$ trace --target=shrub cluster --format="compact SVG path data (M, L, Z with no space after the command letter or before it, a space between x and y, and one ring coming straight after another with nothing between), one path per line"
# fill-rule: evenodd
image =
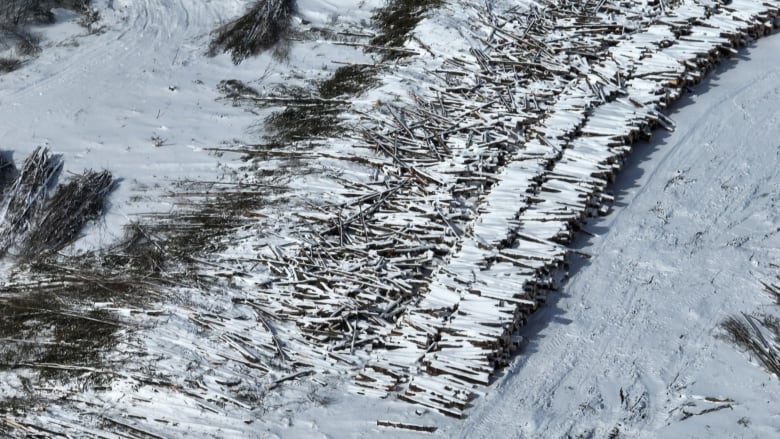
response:
M230 53L233 61L237 64L249 57L271 48L281 41L290 28L294 5L293 0L259 0L243 15L225 24L216 30L209 48L209 54L213 56L220 52Z

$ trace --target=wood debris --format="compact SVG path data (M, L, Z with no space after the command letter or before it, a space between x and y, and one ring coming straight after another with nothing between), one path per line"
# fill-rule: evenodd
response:
M363 116L365 127L355 147L373 150L376 178L359 181L340 180L335 202L317 206L319 211L300 215L300 230L312 230L301 243L283 249L268 247L261 256L277 280L258 293L254 303L270 314L290 317L299 330L298 342L316 352L326 351L337 363L364 364L351 389L358 393L385 397L391 395L460 418L477 389L490 383L496 371L509 362L523 340L518 330L554 287L569 254L568 245L589 216L606 214L613 199L606 191L635 143L658 127L674 129L662 110L744 43L767 33L778 12L777 5L740 0L727 5L706 1L683 2L671 6L661 2L600 2L598 6L564 1L541 9L481 12L477 18L481 47L472 49L469 56L450 57L434 73L439 79L425 96L413 95L409 106L381 103L374 112Z

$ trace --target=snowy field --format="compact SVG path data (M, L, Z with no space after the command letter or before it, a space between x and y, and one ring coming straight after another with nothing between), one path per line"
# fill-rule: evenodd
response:
M780 33L734 48L780 23L752 15L777 10L776 2L737 0L738 10L708 0L587 5L499 1L437 4L401 46L378 48L372 12L382 1L299 1L285 54L266 52L235 65L228 54L206 55L212 30L246 10L250 0L95 0L101 19L91 33L76 23L76 14L57 9L55 25L39 27L42 52L18 70L0 76L0 147L19 163L40 145L63 157L65 175L107 168L118 181L102 219L90 223L74 246L37 267L9 256L3 259L0 307L47 292L53 295L33 310L67 317L53 325L15 313L0 319L22 319L21 332L0 324L0 434L87 437L275 437L766 438L780 435L780 381L725 338L721 323L731 315L780 312L765 288L780 272ZM127 224L158 217L175 220L182 201L211 210L231 190L263 199L195 221L194 236L214 218L227 221L229 231L192 250L173 238L141 234L119 249L107 246L123 238ZM270 144L288 134L273 126L273 111L292 108L303 126L310 106L338 113L337 128ZM52 345L88 340L67 318L97 323L94 350L83 358L42 354ZM370 88L328 96L328 79L343 67L368 67ZM684 80L693 84L713 63L735 52L667 109ZM214 193L181 196L193 182L205 183ZM226 98L225 80L246 86L239 96ZM285 99L302 90L310 94L289 105ZM124 263L152 255L152 265ZM82 262L79 250L97 250Z

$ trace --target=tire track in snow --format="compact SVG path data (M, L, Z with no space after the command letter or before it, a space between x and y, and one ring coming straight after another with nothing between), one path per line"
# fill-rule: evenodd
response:
M214 26L230 17L225 14L239 10L244 2L236 0L221 3L216 7L214 3L192 0L145 0L140 2L120 1L97 6L107 30L104 34L78 36L78 49L56 48L47 49L42 56L43 61L56 62L56 69L45 69L38 65L40 60L33 62L29 68L22 71L27 74L22 87L2 87L0 90L11 88L17 90L4 96L4 100L15 100L23 103L24 98L68 84L71 89L81 83L92 83L96 79L112 80L124 73L122 61L139 60L138 53L156 50L188 47L198 53L199 38L204 40ZM205 53L205 46L200 49L200 54ZM38 78L31 74L33 72L40 74Z

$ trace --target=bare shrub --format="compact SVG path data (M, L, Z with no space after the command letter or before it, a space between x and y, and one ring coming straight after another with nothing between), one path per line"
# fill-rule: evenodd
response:
M116 343L116 331L120 325L114 318L104 311L96 310L80 313L66 306L58 295L41 293L32 293L0 299L0 313L3 317L0 327L0 336L4 341L0 350L0 370L11 369L32 363L54 363L72 365L95 366L100 364L100 355Z
M40 24L48 24L52 23L54 19L53 8L62 8L71 10L82 13L89 12L90 0L3 0L0 4L0 25L18 27L31 23Z
M16 178L18 173L10 153L5 153L0 153L0 199L5 196L6 192Z
M87 223L101 216L104 208L105 200L114 186L114 181L110 173L106 171L98 172L88 171L81 175L73 178L65 184L58 187L55 193L47 202L43 210L43 216L33 227L20 247L21 256L25 259L31 259L47 254L57 252L78 238L81 231Z
M292 0L259 0L242 16L221 26L214 32L214 36L209 48L209 54L213 56L220 52L230 53L234 63L238 64L247 58L258 54L273 47L282 40L290 28L294 5Z
M53 7L57 7L74 10L75 11L83 11L88 10L91 2L91 0L49 0L48 3Z
M340 105L325 103L316 103L314 104L290 105L280 111L274 112L265 119L266 125L273 134L268 137L272 144L287 144L291 142L314 138L320 136L332 136L344 130L340 123L340 115L344 109Z
M773 284L762 282L762 284L767 292L774 298L776 304L780 306L780 283ZM780 281L780 275L776 278Z
M47 7L50 2L46 0L3 0L0 4L0 25L15 27L19 27L29 23L49 23L53 21L54 17L51 12L51 8Z
M217 87L220 92L225 96L225 98L233 100L234 104L237 105L243 100L250 98L255 98L260 97L260 93L254 88L239 80L233 79L231 80L225 80L220 82Z
M753 355L770 373L780 377L780 319L770 315L755 316L743 314L739 316L731 316L721 323L721 327L726 331L726 339Z
M338 68L331 77L319 84L319 93L322 98L329 99L344 96L357 96L369 89L378 84L377 74L379 70L377 66L369 65L353 64Z
M56 19L52 8L63 8L72 10L81 14L80 24L92 31L94 25L99 19L99 13L89 7L91 0L1 0L0 5L0 45L5 48L15 47L17 56L23 57L35 57L40 51L40 40L39 36L29 31L28 25L35 24L51 24ZM14 70L21 66L21 61L16 62L12 59L1 59L0 64L0 73L6 73Z
M1 254L10 250L18 251L23 260L30 262L41 259L60 250L77 239L81 231L86 224L102 215L105 200L114 186L114 181L110 173L88 171L54 188L63 164L60 156L49 154L47 149L38 147L24 162L21 171L17 170L9 153L0 153L0 246ZM55 194L48 198L52 188Z
M0 58L0 73L8 73L16 70L20 68L22 64L21 60L14 58Z
M36 34L23 30L17 30L14 34L16 42L16 49L18 54L27 57L34 57L40 53L40 37Z
M292 142L336 134L343 130L340 117L348 102L343 100L329 99L333 96L341 96L357 90L362 90L362 85L357 82L359 73L341 75L319 84L316 88L299 86L277 85L269 93L261 95L259 91L237 80L222 81L218 87L227 99L231 99L235 105L248 104L258 108L283 107L274 111L264 118L264 126L269 130L269 135L265 136L268 142L265 146L274 147L286 145Z
M15 48L15 57L27 58L36 56L40 51L40 37L36 34L29 31L24 26L12 27L5 26L0 21L0 46L4 49ZM7 65L14 67L8 71L13 70L21 65L22 60L17 60L18 64L14 63L15 59L10 58Z
M372 19L379 29L379 33L371 41L371 45L382 47L402 47L418 24L428 12L442 4L442 0L389 0L385 7L378 9L373 16ZM383 53L385 59L395 59L408 55L408 53L399 51L387 51Z

